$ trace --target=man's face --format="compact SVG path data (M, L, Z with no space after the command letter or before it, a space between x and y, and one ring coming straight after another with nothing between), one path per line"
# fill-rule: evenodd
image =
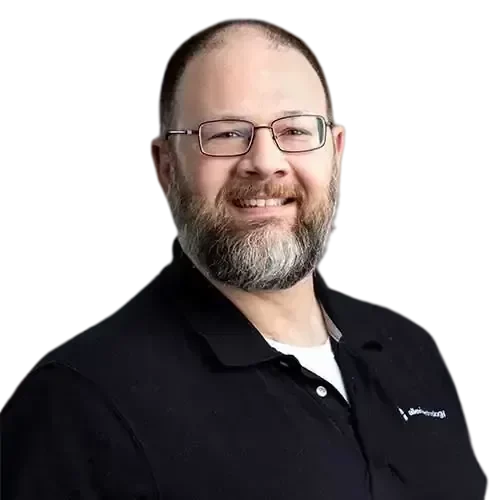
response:
M249 291L289 288L312 273L323 255L332 228L336 204L343 130L339 127L332 132L328 128L325 147L314 151L301 153L283 153L276 147L269 129L257 129L252 147L246 155L237 157L210 157L202 155L195 135L177 137L175 160L171 163L167 190L168 198L182 247L211 279ZM228 44L197 57L189 63L179 85L178 128L197 128L200 122L235 115L259 125L268 125L272 120L295 110L326 116L326 100L320 80L304 56L295 50L270 48L268 41L252 32L232 36ZM292 198L292 203L268 208L242 208L236 200L260 198Z

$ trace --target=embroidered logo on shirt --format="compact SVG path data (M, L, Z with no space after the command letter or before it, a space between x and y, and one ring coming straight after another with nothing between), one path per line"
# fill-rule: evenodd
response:
M414 408L410 408L407 412L403 411L399 406L398 409L404 420L407 421L409 420L409 416L421 415L428 416L434 418L438 418L442 419L446 418L446 412L444 409L440 410L425 410L420 407Z

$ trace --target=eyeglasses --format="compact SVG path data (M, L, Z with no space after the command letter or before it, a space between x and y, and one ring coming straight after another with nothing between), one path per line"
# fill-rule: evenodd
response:
M165 139L172 135L198 135L199 145L201 151L204 155L218 157L229 157L245 155L250 149L254 141L255 131L260 128L266 128L271 130L273 139L277 146L282 152L291 153L296 153L312 151L323 147L326 141L326 132L328 127L332 128L333 124L320 115L294 115L276 119L268 126L255 126L252 122L245 120L230 120L226 119L205 121L200 124L197 129L169 130L165 132Z

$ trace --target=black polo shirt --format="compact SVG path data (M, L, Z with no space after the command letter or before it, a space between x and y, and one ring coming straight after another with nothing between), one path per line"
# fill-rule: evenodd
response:
M487 480L472 450L462 410L454 385L432 338L423 329L398 314L330 290L317 272L314 277L316 296L343 336L331 340L349 398L350 405L330 383L300 365L296 358L273 349L244 315L199 273L174 240L174 261L119 311L50 352L31 370L2 410L2 499L42 499L289 500L364 500L423 499L483 500Z

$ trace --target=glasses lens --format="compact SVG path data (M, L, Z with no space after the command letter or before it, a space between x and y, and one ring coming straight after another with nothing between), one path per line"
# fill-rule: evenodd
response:
M234 156L243 154L247 151L252 138L253 128L251 123L239 120L218 120L204 123L200 126L199 132L201 147L204 153L215 156ZM273 132L280 149L286 152L298 152L316 149L323 145L326 137L326 124L322 116L308 115L302 115L281 118L273 123Z
M326 125L322 117L302 115L303 116L285 117L274 122L273 127L275 137L280 148L285 151L294 152L306 151L318 148L322 145L325 139Z
M252 125L247 122L235 120L223 120L219 121L208 122L201 125L199 132L202 149L206 154L218 156L229 156L242 154L247 150L252 136Z

